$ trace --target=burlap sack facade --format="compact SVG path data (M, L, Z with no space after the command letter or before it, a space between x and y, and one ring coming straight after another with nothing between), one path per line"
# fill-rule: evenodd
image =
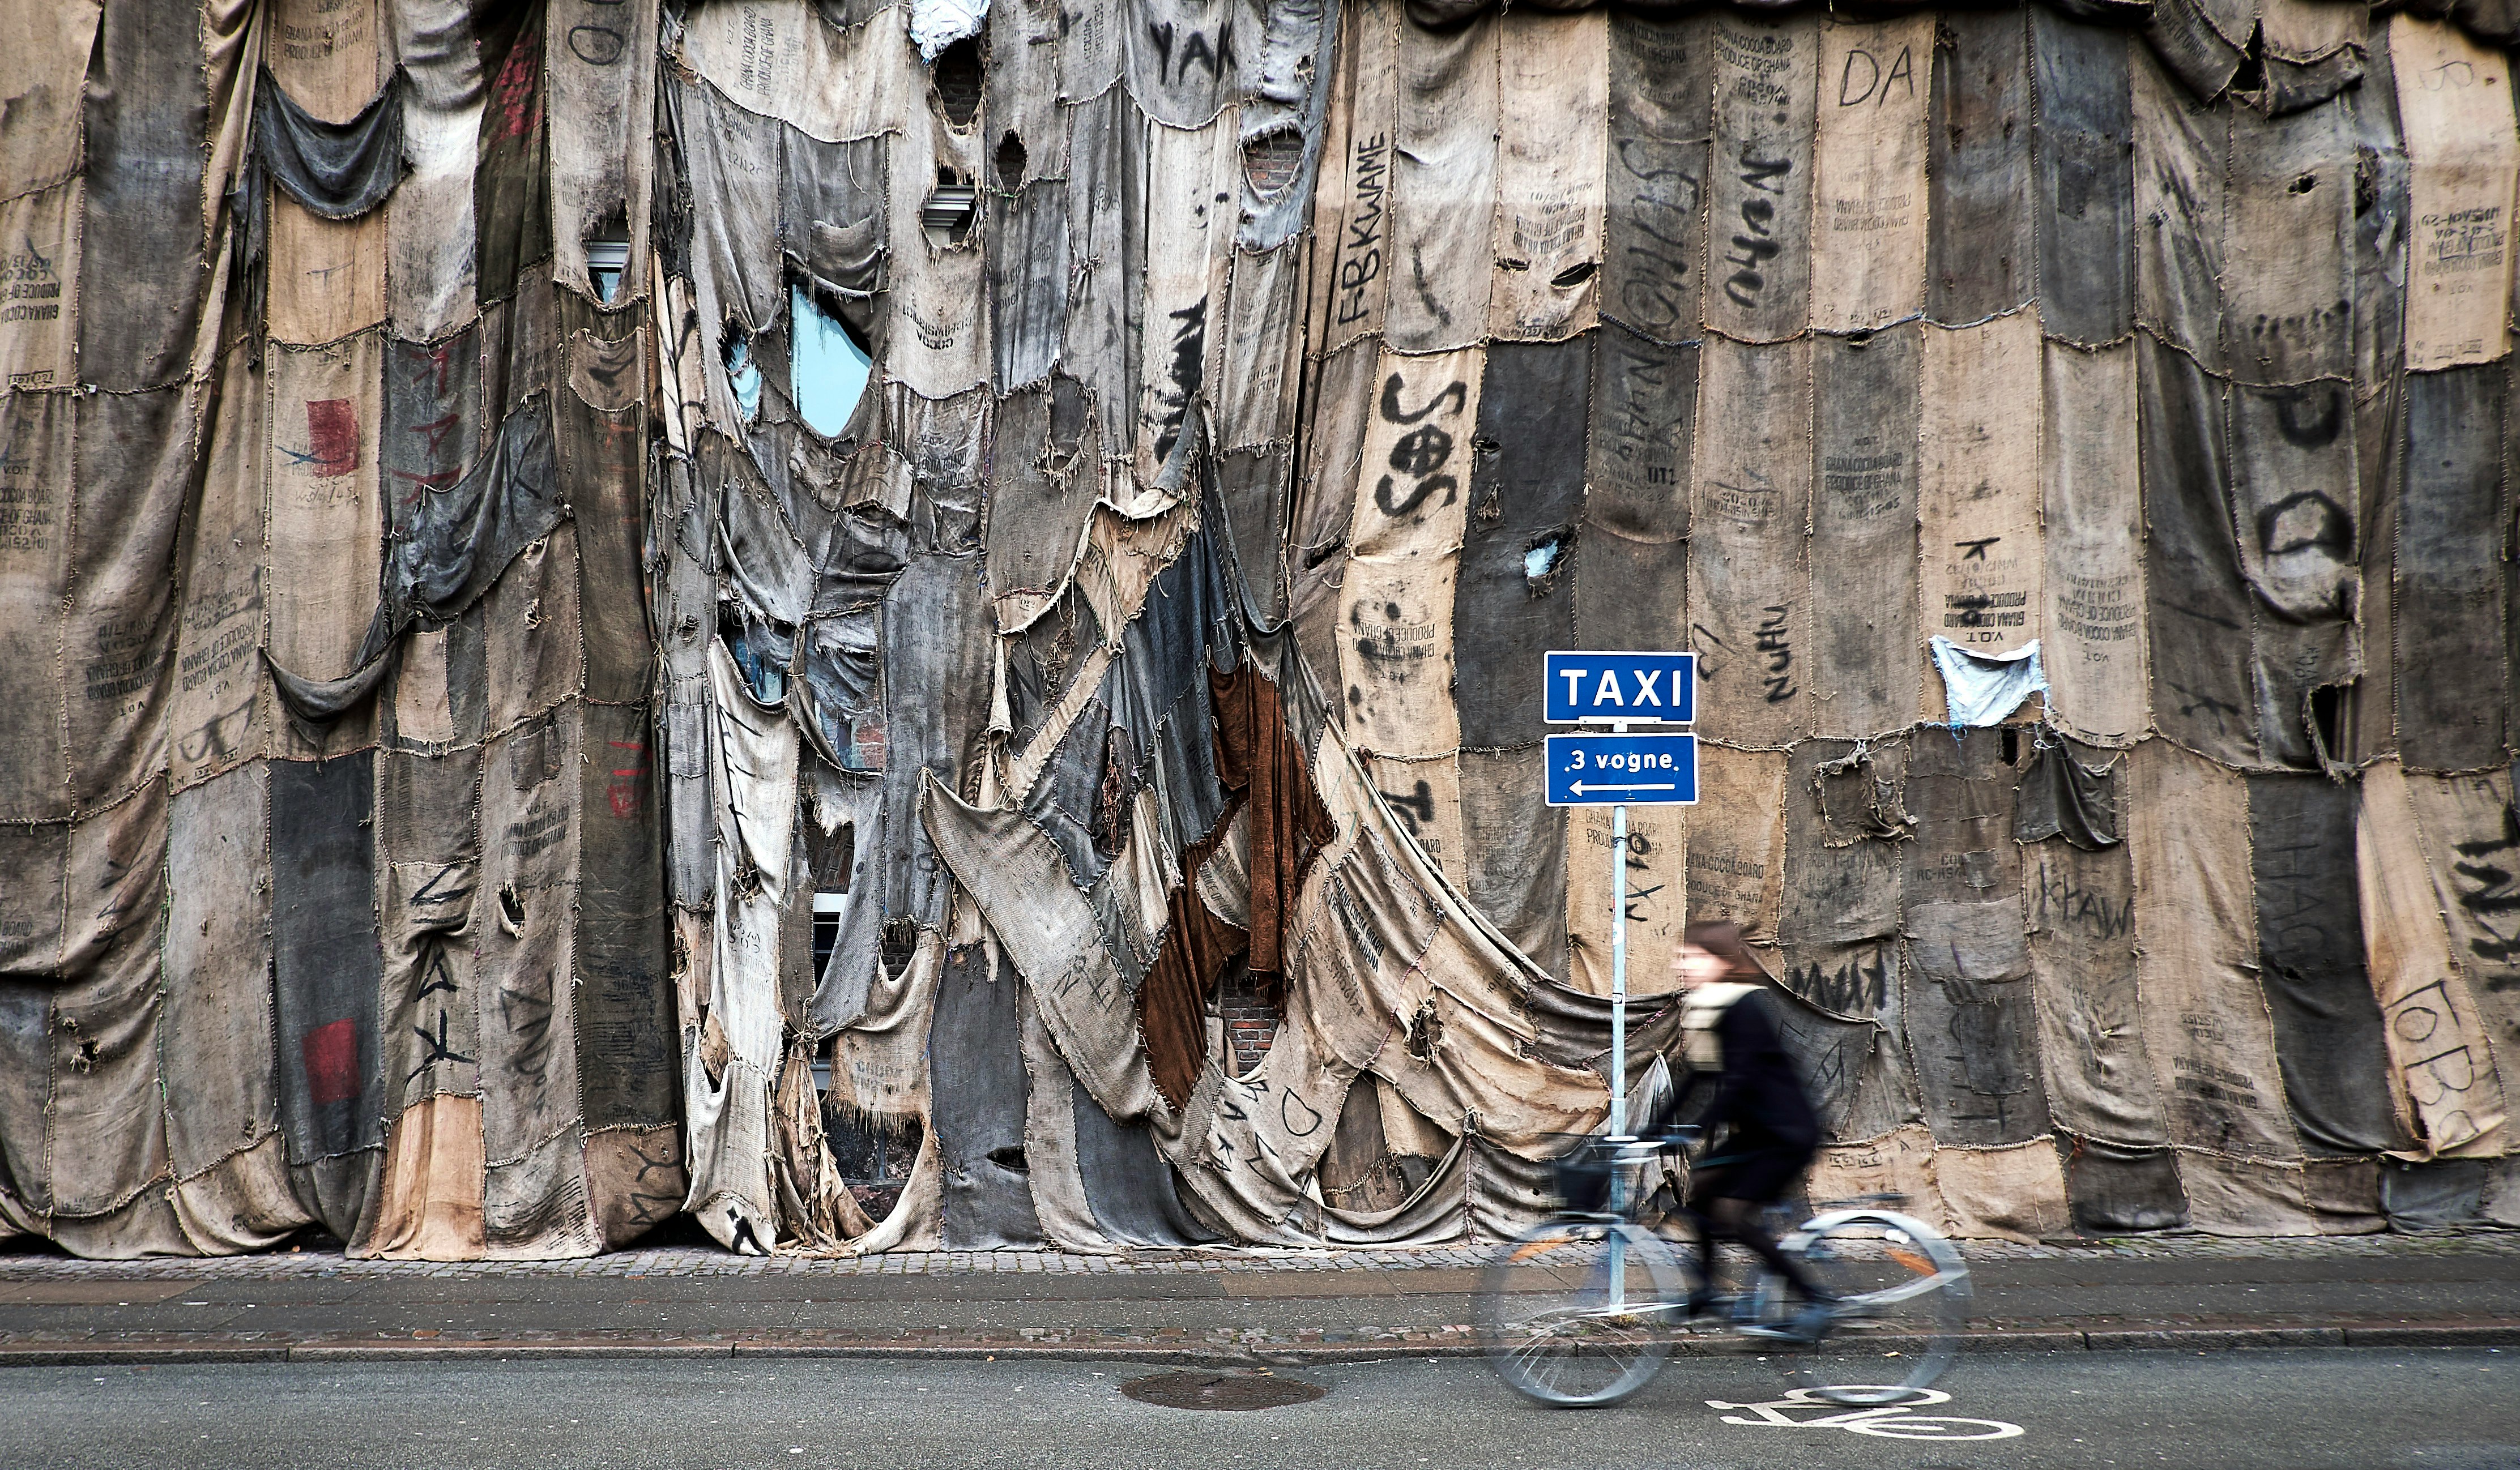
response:
M2520 1216L2507 1114L2520 1083L2508 349L2518 142L2498 12L2427 19L2308 0L1841 17L1707 8L1000 0L968 37L916 0L542 1L493 21L459 0L105 0L0 20L0 1225L96 1255L249 1251L320 1224L365 1254L456 1258L597 1253L686 1210L734 1249L1440 1240L1503 1232L1543 1205L1541 1159L1603 1114L1609 904L1625 902L1638 990L1654 993L1687 918L1726 915L1751 930L1833 1134L1815 1192L1897 1185L1957 1230L2338 1230ZM1699 650L1705 804L1638 818L1615 865L1601 815L1539 805L1539 655L1560 646ZM2039 653L2047 687L1997 728L1955 728L1934 638L1981 655ZM1282 1018L1264 1059L1238 1058L1211 1010L1246 991ZM1635 1011L1633 1076L1673 1040L1667 1008ZM831 397L840 339L872 360L861 395Z

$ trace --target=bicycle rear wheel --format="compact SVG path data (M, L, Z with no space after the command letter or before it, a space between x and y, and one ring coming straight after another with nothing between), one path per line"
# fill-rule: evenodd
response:
M1933 1384L1951 1363L1967 1321L1971 1294L1966 1264L1958 1247L1918 1221L1889 1211L1858 1210L1820 1215L1780 1244L1797 1254L1816 1282L1837 1299L1835 1318L1816 1343L1781 1346L1776 1356L1792 1385L1833 1403L1866 1406L1898 1403Z
M1626 1223L1563 1219L1542 1224L1499 1251L1483 1273L1480 1302L1485 1338L1495 1369L1508 1384L1526 1397L1550 1406L1595 1406L1619 1403L1652 1379L1670 1351L1677 1318L1685 1309L1688 1280L1670 1247L1650 1231Z

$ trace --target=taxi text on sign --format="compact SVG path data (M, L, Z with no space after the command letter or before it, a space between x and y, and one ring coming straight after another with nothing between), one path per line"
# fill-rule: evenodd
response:
M1547 723L1625 723L1689 724L1694 719L1694 654L1688 652L1603 651L1552 651L1545 653Z

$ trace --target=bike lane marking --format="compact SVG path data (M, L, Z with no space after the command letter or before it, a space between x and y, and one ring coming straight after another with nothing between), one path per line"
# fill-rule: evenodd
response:
M1871 1437L1919 1440L1989 1441L2023 1436L2023 1427L2005 1421L1943 1415L1918 1415L1913 1410L1948 1403L1953 1396L1941 1390L1915 1390L1912 1399L1899 1404L1853 1408L1818 1397L1822 1390L1795 1388L1779 1399L1754 1403L1708 1400L1706 1405L1721 1412L1721 1423L1749 1427L1831 1428Z

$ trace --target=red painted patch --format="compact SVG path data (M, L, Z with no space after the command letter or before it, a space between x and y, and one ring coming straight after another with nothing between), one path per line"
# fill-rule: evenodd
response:
M344 1018L308 1031L301 1037L301 1050L312 1097L318 1104L352 1100L359 1094L358 1039L353 1020Z
M309 435L308 468L314 477L332 477L351 474L360 465L359 429L353 403L349 399L308 400L306 406Z

